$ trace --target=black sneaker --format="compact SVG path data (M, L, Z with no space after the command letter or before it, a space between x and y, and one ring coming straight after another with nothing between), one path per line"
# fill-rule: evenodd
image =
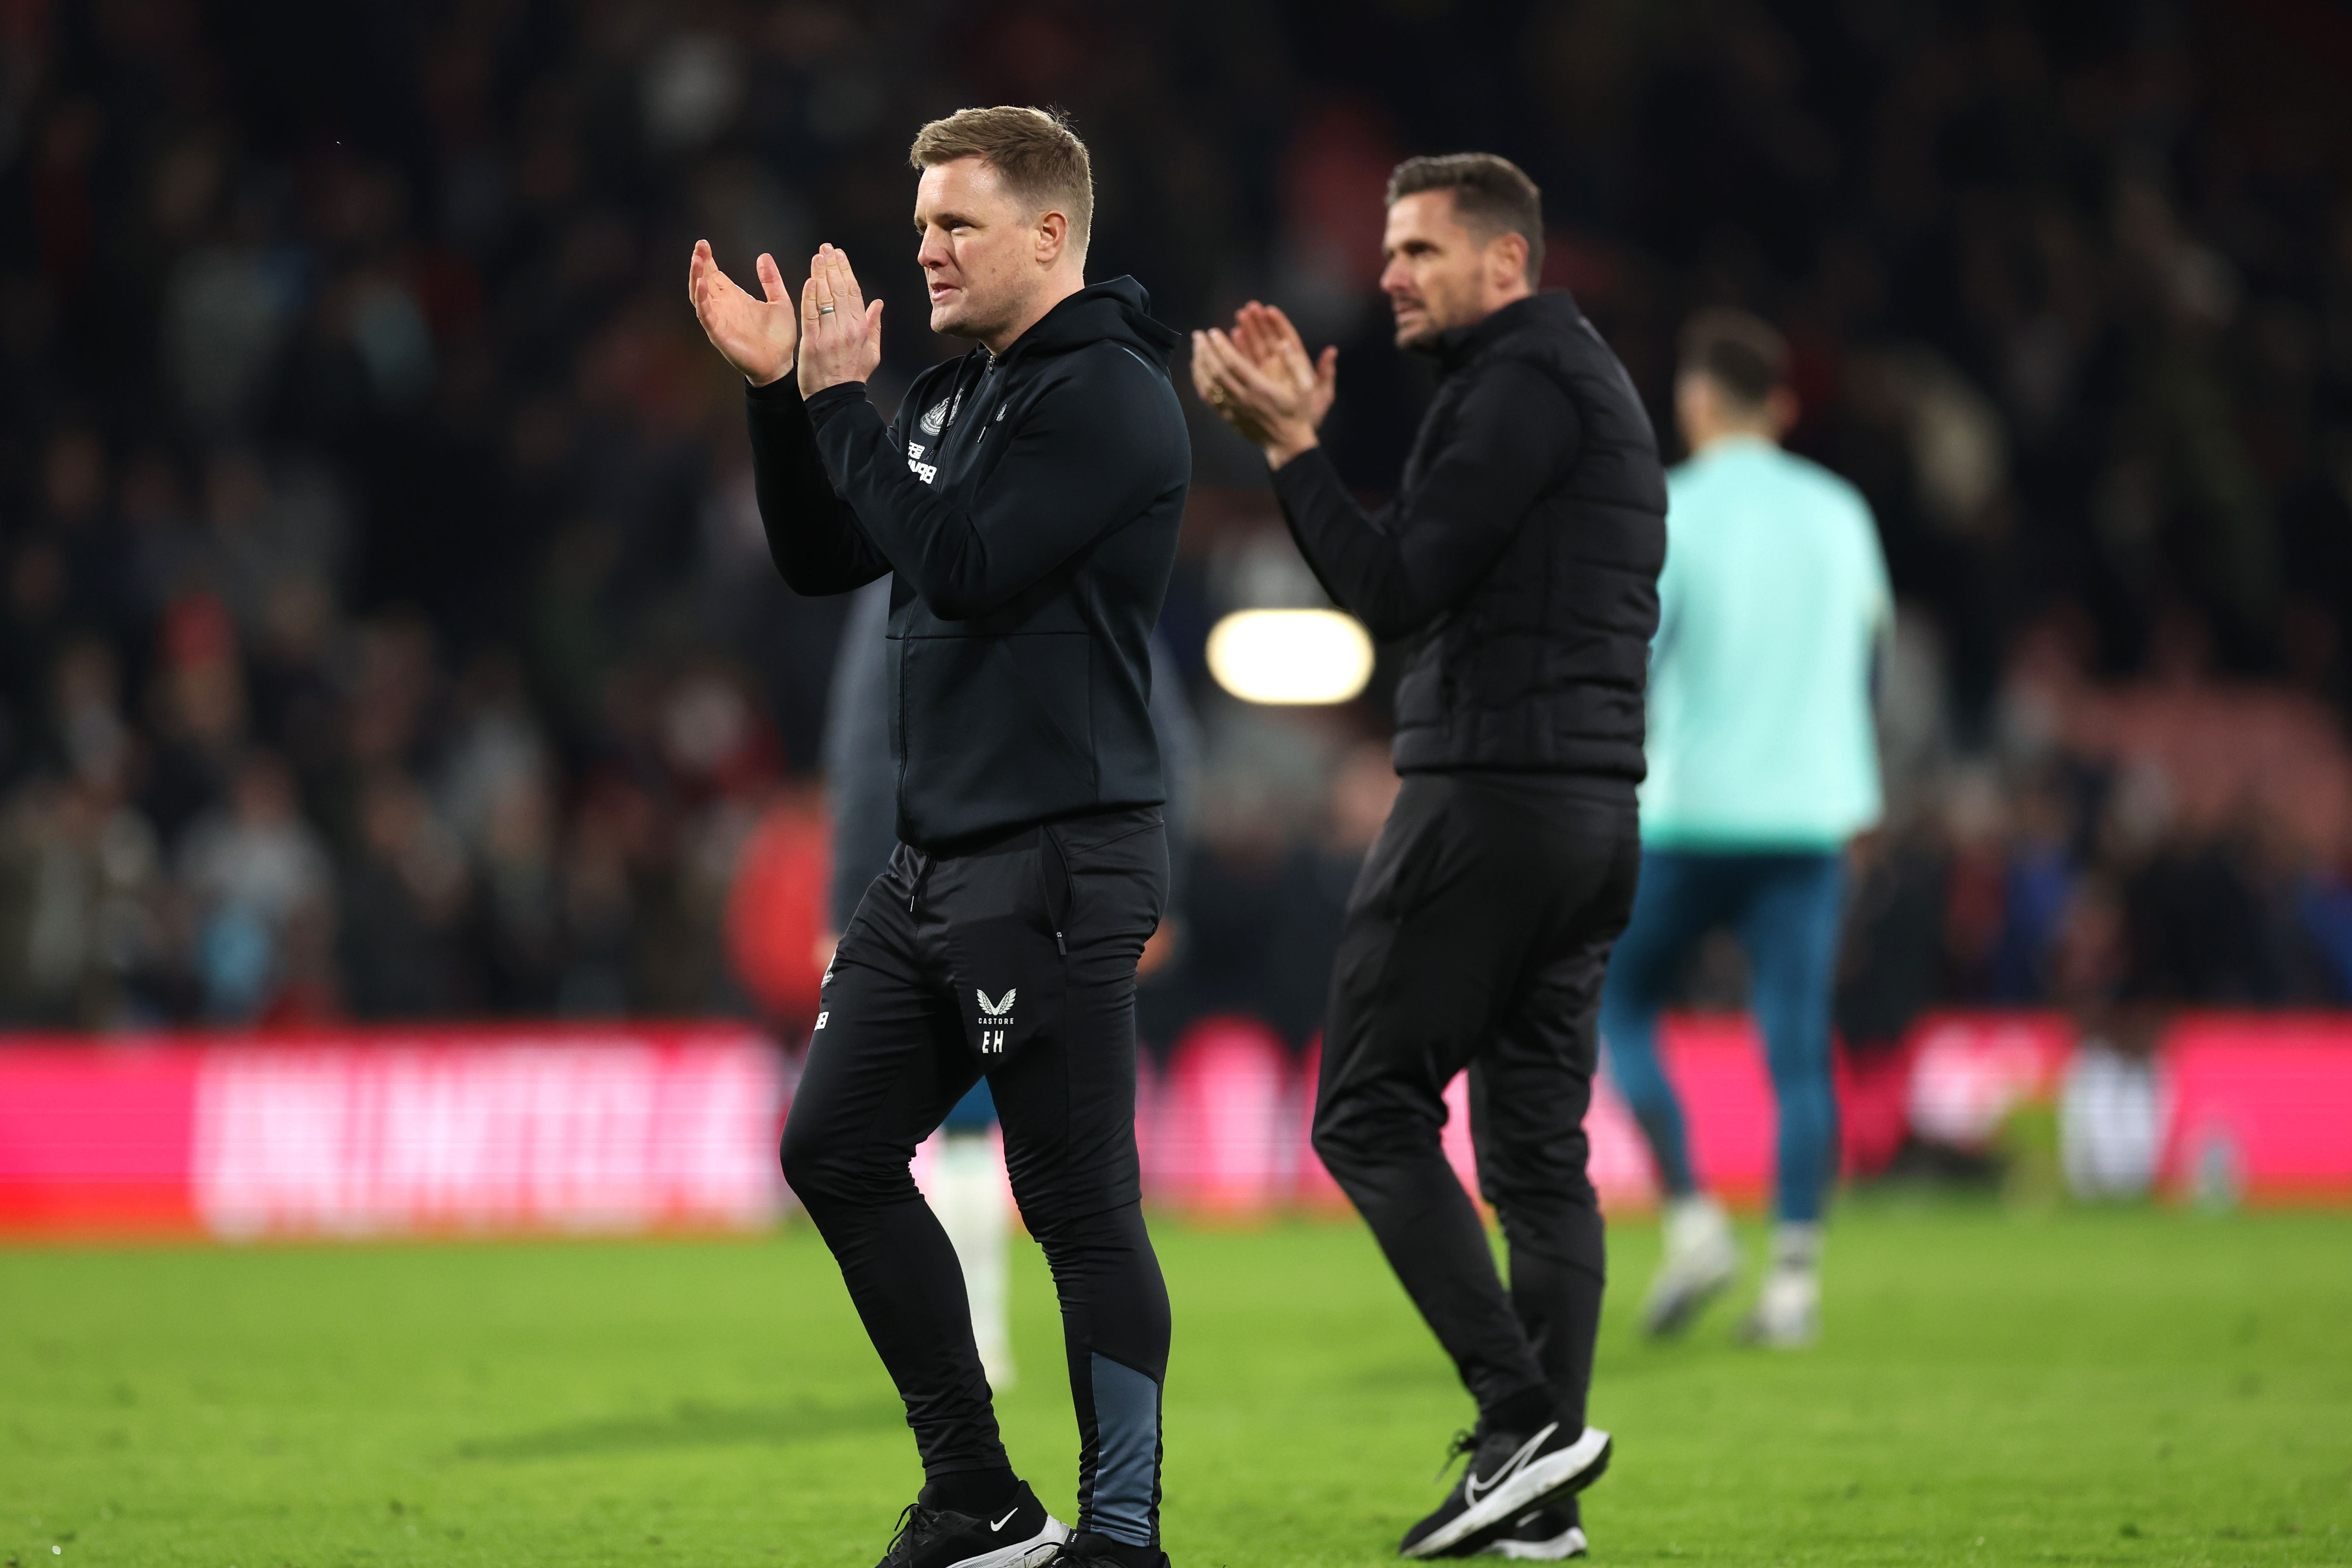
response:
M1107 1568L1170 1568L1169 1557L1156 1546L1139 1547L1096 1531L1087 1531L1075 1533L1055 1562L1063 1568L1083 1563Z
M1524 1561L1559 1561L1588 1555L1590 1546L1581 1527L1577 1500L1572 1496L1563 1501L1533 1510L1512 1521L1507 1528L1480 1549L1478 1553Z
M1469 1555L1479 1552L1532 1510L1577 1493L1599 1479L1609 1463L1612 1441L1605 1431L1588 1426L1575 1433L1554 1422L1532 1435L1494 1432L1457 1436L1454 1452L1471 1456L1462 1477L1439 1508L1414 1526L1400 1545L1401 1555L1415 1558Z
M1019 1484L1002 1517L979 1518L914 1502L901 1514L898 1530L879 1568L1036 1568L1055 1559L1071 1532L1044 1509L1025 1482Z

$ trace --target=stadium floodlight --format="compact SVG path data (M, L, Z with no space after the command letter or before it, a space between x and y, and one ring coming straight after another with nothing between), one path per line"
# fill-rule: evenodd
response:
M1267 705L1326 705L1349 701L1363 690L1373 669L1374 651L1370 637L1355 618L1332 609L1248 609L1227 615L1210 631L1206 650L1209 669L1223 689L1244 700Z

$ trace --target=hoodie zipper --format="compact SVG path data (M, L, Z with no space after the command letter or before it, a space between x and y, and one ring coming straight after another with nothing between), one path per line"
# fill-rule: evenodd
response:
M1003 363L1003 357L991 354L983 367L974 395L976 411L985 405L987 393L992 390L992 383ZM975 446L984 441L992 421L983 421L975 437ZM999 406L997 416L1001 418L1003 408Z

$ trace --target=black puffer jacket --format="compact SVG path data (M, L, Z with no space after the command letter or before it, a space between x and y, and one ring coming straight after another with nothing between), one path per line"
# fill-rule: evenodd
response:
M1088 287L1058 304L999 358L980 348L919 375L888 426L856 383L826 388L803 404L790 375L749 395L756 489L772 553L786 582L801 594L840 594L891 573L888 700L899 839L922 849L950 850L1037 822L1164 802L1162 769L1150 712L1150 637L1169 581L1191 466L1190 440L1166 365L1179 335L1150 317L1146 292L1129 277Z
M1438 342L1443 381L1407 458L1396 502L1369 518L1355 505L1319 448L1278 468L1274 482L1297 542L1330 595L1381 638L1419 637L1396 691L1395 764L1401 773L1486 769L1581 775L1632 784L1643 778L1646 663L1658 616L1656 581L1665 551L1664 476L1648 416L1620 363L1564 291L1518 300Z

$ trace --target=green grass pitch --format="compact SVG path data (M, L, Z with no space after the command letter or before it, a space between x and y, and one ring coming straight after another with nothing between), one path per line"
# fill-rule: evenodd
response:
M0 1252L0 1566L192 1563L213 1568L388 1568L410 1564L857 1565L875 1563L918 1479L909 1438L824 1248L804 1226L751 1242ZM1995 1207L1855 1202L1832 1229L1824 1344L1800 1355L1745 1352L1729 1342L1737 1303L1720 1306L1680 1345L1642 1343L1630 1311L1655 1253L1654 1226L1617 1226L1593 1418L1619 1435L1615 1468L1587 1499L1597 1563L2314 1563L2352 1562L2352 1215L2284 1212L2218 1218L2148 1210L2014 1216ZM1223 1234L1158 1225L1178 1327L1167 1405L1167 1542L1179 1567L1379 1563L1439 1491L1431 1476L1469 1406L1360 1228L1334 1222ZM1043 1261L1024 1243L1014 1287L1023 1383L1000 1405L1013 1460L1066 1518L1076 1449Z

